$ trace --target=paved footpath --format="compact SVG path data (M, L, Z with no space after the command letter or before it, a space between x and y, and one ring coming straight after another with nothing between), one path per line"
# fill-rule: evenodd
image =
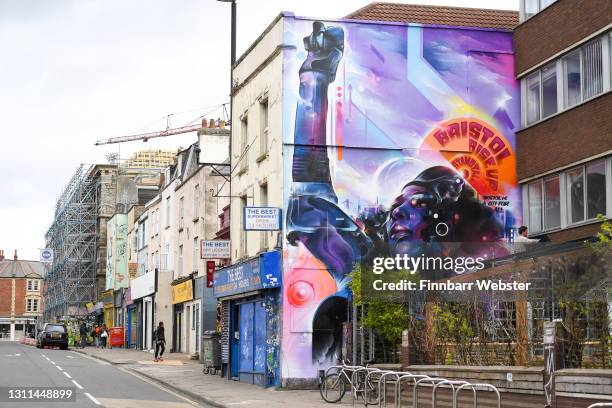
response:
M84 349L72 349L78 353L83 353L112 364L121 366L143 376L192 400L217 407L281 408L313 408L324 407L329 408L333 405L325 403L321 398L318 390L298 390L284 391L260 387L235 381L229 381L217 375L206 375L202 373L203 366L198 361L190 360L188 355L179 353L169 353L164 355L165 361L154 363L152 353L135 350L115 349L102 349L90 347ZM342 403L332 406L353 406L348 392Z
M340 404L327 404L321 398L318 390L277 390L270 388L266 389L249 384L224 379L217 375L203 375L201 363L189 359L188 354L168 353L164 362L154 363L152 354L144 351L117 349L101 349L89 347L84 349L74 349L74 351L123 367L194 401L216 407L291 408L347 407L352 405L352 400L348 391ZM544 396L512 393L502 393L502 408L540 408L544 406ZM560 397L558 401L558 408L585 408L597 401L589 399ZM478 408L497 408L496 400L490 392L478 396ZM452 398L448 390L441 390L438 397L439 408L452 408ZM419 395L419 406L427 407L431 405L431 392L422 391ZM460 407L472 406L471 396L466 393L460 399ZM411 407L411 396L404 394L402 407ZM391 396L386 406L393 406L394 402ZM361 408L363 403L359 402L354 405Z

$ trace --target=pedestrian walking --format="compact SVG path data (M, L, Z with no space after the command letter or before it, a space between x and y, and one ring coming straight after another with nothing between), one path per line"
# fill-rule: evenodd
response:
M80 341L81 348L85 348L86 343L87 339L87 335L88 331L87 330L87 326L85 322L83 321L79 327Z
M154 332L153 337L155 344L155 357L154 362L163 361L163 354L165 350L165 336L163 322L160 321L157 328Z
M95 341L95 345L96 347L100 347L100 327L97 323L96 325L93 334Z
M101 348L106 348L107 344L108 332L106 328L105 324L103 324L101 330L100 329Z

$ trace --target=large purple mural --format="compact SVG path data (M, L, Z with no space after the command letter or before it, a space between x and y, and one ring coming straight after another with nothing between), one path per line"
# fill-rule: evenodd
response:
M520 193L516 185L514 131L519 122L519 90L513 74L512 33L489 30L349 22L326 22L288 17L285 21L284 44L292 47L284 51L283 127L286 219L281 360L282 378L315 378L318 371L339 359L342 341L342 323L346 320L350 275L356 264L372 258L429 251L448 252L447 243L454 243L453 251L472 254L478 244L504 242L520 223Z

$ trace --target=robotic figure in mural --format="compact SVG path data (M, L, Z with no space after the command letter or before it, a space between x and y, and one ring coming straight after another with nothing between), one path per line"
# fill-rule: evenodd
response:
M444 166L434 166L423 171L403 187L399 196L394 200L389 209L381 208L360 215L357 223L338 206L338 199L333 187L327 150L326 133L328 105L328 87L335 79L336 70L344 52L344 33L341 27L326 27L322 22L314 22L312 34L304 38L304 45L308 54L299 71L300 83L295 125L292 176L293 181L287 209L288 242L296 247L299 241L319 260L323 263L336 282L338 292L320 303L313 319L312 358L315 362L332 361L340 356L343 323L346 319L346 306L350 292L347 287L348 277L357 262L362 262L373 256L417 255L423 253L440 255L449 251L445 243L462 241L461 249L452 251L457 255L474 252L469 245L495 241L501 234L502 228L493 211L478 200L474 191L455 170ZM440 279L446 276L434 273L426 278Z

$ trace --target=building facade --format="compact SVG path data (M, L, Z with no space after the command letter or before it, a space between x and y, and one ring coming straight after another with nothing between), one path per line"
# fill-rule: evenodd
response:
M243 341L242 328L252 329L258 322L242 321L239 300L247 304L252 293L234 295L224 312L224 358L229 376L255 382L252 372L265 376L267 383L289 385L312 383L322 369L336 363L346 349L348 337L343 331L347 322L351 276L356 264L371 261L373 257L408 254L428 242L458 242L458 254L467 242L477 244L511 241L522 221L521 192L517 185L515 132L520 125L519 85L514 78L512 34L508 29L427 26L411 24L343 20L319 21L281 14L239 60L234 68L232 155L232 198L231 213L232 265L215 273L216 282L227 288L225 271L238 272L239 267L278 246L283 254L278 333L268 330L260 341L281 347L266 347L268 366L252 368L251 353L239 351ZM282 208L283 218L281 231L245 231L244 209L252 206ZM258 293L265 298L265 286ZM272 302L262 301L269 308Z
M612 126L608 118L612 110L611 79L611 48L612 8L608 2L598 0L581 3L580 7L570 0L545 1L521 0L521 22L514 31L516 75L521 84L522 115L520 128L517 133L518 179L522 189L524 221L533 237L546 236L554 242L581 240L592 237L599 229L598 215L610 218L612 213ZM565 27L560 32L552 27Z
M0 340L19 341L23 336L35 336L37 325L43 314L44 307L43 300L43 291L45 270L42 262L19 260L16 250L13 259L5 259L4 251L0 249Z

